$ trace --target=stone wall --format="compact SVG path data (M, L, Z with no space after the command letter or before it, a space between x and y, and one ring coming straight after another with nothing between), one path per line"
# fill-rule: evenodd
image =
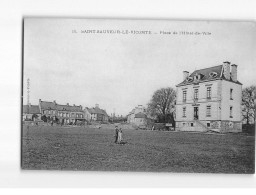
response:
M176 122L176 130L179 131L192 131L205 132L206 130L203 126L199 125L194 121L191 121L187 122ZM193 126L191 125L193 122Z
M222 133L235 132L242 132L242 122L226 121L221 121L221 131Z
M188 121L190 122L185 121L187 122L176 122L176 130L179 131L196 131L203 132L207 130L214 130L222 133L237 132L242 132L242 123L238 121L239 122L227 121L199 121L206 126L207 126L207 123L210 123L210 127L209 128L205 128L201 125L197 124L197 122L193 121ZM191 123L193 123L193 126L191 126Z

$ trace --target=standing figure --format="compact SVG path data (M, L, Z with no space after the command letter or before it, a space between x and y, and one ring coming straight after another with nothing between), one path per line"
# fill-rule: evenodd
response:
M122 141L122 131L121 127L118 131L118 138L117 143L119 143L119 145Z
M119 131L117 126L115 126L115 136L114 134L115 139L115 143L117 143L118 139L118 131Z

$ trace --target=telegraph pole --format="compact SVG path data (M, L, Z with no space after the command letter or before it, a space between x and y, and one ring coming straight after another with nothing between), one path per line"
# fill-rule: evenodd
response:
M29 105L30 101L30 80L28 77L27 82L27 105Z

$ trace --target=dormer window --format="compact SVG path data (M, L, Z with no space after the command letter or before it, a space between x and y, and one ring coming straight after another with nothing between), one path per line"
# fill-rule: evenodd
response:
M197 81L201 80L202 79L204 75L203 75L199 73L198 75L198 73L194 76L194 80Z
M193 78L191 77L187 77L187 81L190 82L194 81L193 80Z
M210 75L209 76L213 78L216 78L218 76L217 72L212 72L208 74Z

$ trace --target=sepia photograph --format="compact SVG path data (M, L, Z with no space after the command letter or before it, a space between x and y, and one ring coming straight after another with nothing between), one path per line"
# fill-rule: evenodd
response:
M21 169L28 170L109 171L199 173L255 174L255 140L256 78L255 59L256 43L256 23L251 21L175 20L99 19L35 17L25 17L23 21L22 77L21 134Z

